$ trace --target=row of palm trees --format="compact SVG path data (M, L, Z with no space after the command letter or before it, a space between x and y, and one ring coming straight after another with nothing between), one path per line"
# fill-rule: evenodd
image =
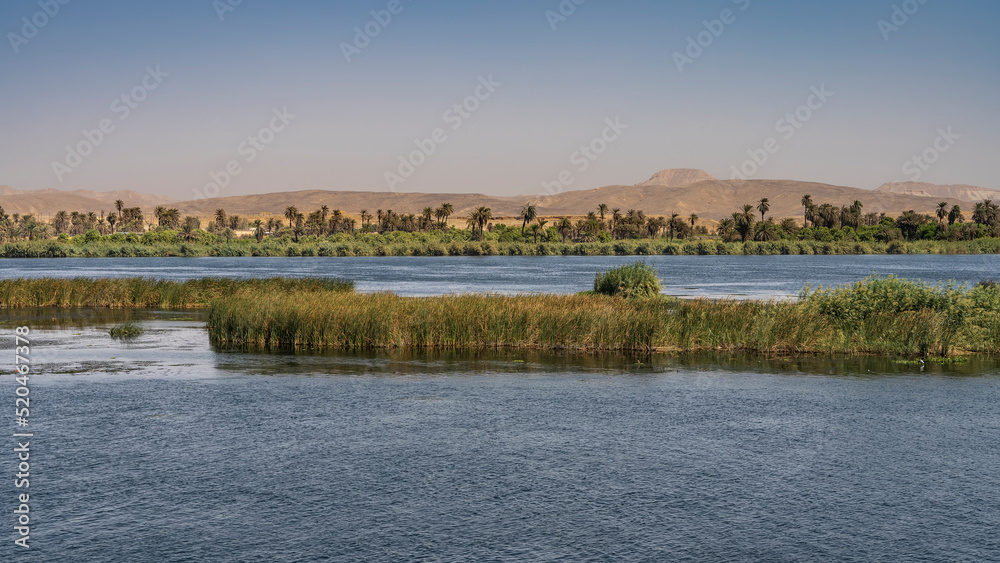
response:
M816 204L810 195L803 195L801 202L804 212L803 225L833 229L847 227L856 229L881 225L898 228L904 238L911 240L916 238L920 228L935 221L932 216L907 210L894 219L888 218L885 213L863 213L863 204L856 200L849 206L838 207L828 203ZM716 233L725 240L750 240L763 241L776 240L784 234L795 235L800 227L794 219L787 218L779 223L765 216L770 210L769 198L762 198L756 205L746 204L741 209L718 223ZM989 199L976 204L972 219L974 223L985 225L992 236L1000 235L1000 207ZM965 220L964 213L959 205L951 205L947 202L940 202L935 211L939 232L946 232L955 225L962 226ZM756 219L755 211L760 213L760 221Z
M698 215L647 216L642 210L612 208L602 203L580 221L561 216L549 227L549 220L540 218L536 206L528 202L519 214L521 235L537 241L552 228L562 240L592 241L605 237L616 239L669 237L685 239L698 232L707 233L704 227L696 227ZM48 225L31 214L7 216L0 207L0 241L24 239L34 240L62 234L79 235L92 229L104 234L119 232L140 232L146 230L141 208L126 208L121 200L116 200L114 212L107 214L59 211ZM287 228L279 217L255 220L251 223L238 215L230 215L218 208L208 229L228 239L236 236L236 231L249 229L257 240L290 233L297 242L302 235L326 235L358 232L357 220L325 205L307 215L291 205L284 212ZM771 208L769 198L761 198L756 206L748 204L718 224L716 233L726 240L776 240L784 233L793 234L800 228L794 219L786 219L778 223L767 215ZM446 228L455 208L449 202L436 208L425 207L420 214L400 214L390 210L378 210L374 215L363 209L360 213L361 231L381 233L395 231L415 232ZM827 203L816 204L809 194L802 197L804 226L831 228L877 226L887 218L884 213L863 213L863 203L855 201L849 206L837 206ZM178 209L159 206L154 209L156 228L178 230L183 239L195 240L202 225L196 217L182 217ZM466 220L466 227L481 240L494 229L492 208L481 206L471 211ZM976 204L971 220L1000 233L1000 207L989 199ZM909 238L934 217L919 214L911 210L903 213L892 222ZM941 202L935 212L940 229L966 220L960 206ZM148 230L156 230L151 222Z
M140 207L126 208L122 200L117 200L114 205L117 211L107 215L102 211L98 214L94 212L67 212L63 210L57 212L49 223L36 218L34 214L18 214L8 215L0 206L0 241L15 240L32 240L43 239L53 235L80 235L94 229L102 235L118 232L140 232L145 230L144 216Z
M158 206L154 209L155 224L146 225L140 208L126 208L119 199L116 203L117 212L110 215L59 211L50 226L27 215L4 219L0 215L0 237L7 239L25 238L30 239L45 238L52 233L78 235L93 229L102 234L151 230L177 230L183 240L196 240L202 223L194 216L183 217L177 208ZM685 219L674 213L669 217L647 216L643 211L631 209L623 213L618 208L612 209L601 203L595 211L574 222L568 217L561 217L551 226L563 240L595 241L604 233L615 239L657 237L662 234L671 238L685 238L693 234L698 216L693 214ZM229 240L240 230L249 229L259 242L268 236L279 236L290 233L296 241L303 235L325 236L340 233L355 233L358 229L357 221L338 209L331 210L325 205L307 215L293 206L286 207L283 217L288 223L286 228L279 217L248 221L238 215L230 215L223 209L217 209L207 229ZM364 209L360 211L361 231L381 233L395 231L413 232L447 228L449 218L455 213L453 205L446 202L436 208L426 207L421 214L400 214L390 210L379 210L373 215ZM538 217L536 206L529 203L524 206L520 215L522 236L530 236L536 241L545 234L549 221ZM471 211L465 225L482 241L486 232L494 230L492 209L484 205Z

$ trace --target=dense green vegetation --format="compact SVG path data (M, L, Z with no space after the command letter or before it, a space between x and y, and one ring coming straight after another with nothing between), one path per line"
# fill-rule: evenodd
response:
M300 279L283 278L255 279L204 278L179 282L137 278L110 278L98 279L80 278L66 279L46 278L20 279L0 279L0 308L75 307L92 307L122 309L138 308L177 309L205 308L214 300L225 296L248 295L306 294L320 292L328 296L353 290L353 282L335 279L304 278Z
M604 272L600 272L595 276L594 287L594 292L602 295L619 296L626 298L647 298L659 295L661 287L655 269L643 262L620 266Z
M109 330L109 333L112 338L123 339L127 339L134 338L141 335L144 331L141 325L130 321L126 321L115 325Z
M595 256L604 255L634 256L653 255L815 255L896 254L1000 254L1000 238L984 238L954 242L934 240L871 242L856 240L847 229L822 231L824 236L833 240L803 240L783 239L771 241L726 242L710 238L684 240L654 239L628 239L603 242L565 242L544 240L536 243L505 235L510 229L496 229L481 241L469 231L453 229L448 231L339 234L325 237L314 236L302 237L298 243L286 237L266 239L260 243L252 239L221 240L207 232L194 241L177 241L175 233L168 231L125 234L82 236L46 241L23 241L0 244L0 257L15 258L85 257L236 256L340 256L536 256L559 255Z
M659 297L627 299L596 294L565 296L520 296L470 295L407 299L390 294L343 294L334 299L320 292L309 294L286 293L255 297L240 295L217 300L210 311L209 332L217 345L250 349L293 348L359 350L388 349L525 349L649 351L695 351L714 350L735 352L910 355L918 356L1000 352L1000 288L986 283L972 288L930 286L893 278L871 279L849 287L804 292L798 302L710 300L677 301Z
M450 204L425 209L420 215L378 210L375 215L361 209L361 223L340 211L322 208L306 215L290 205L282 217L248 220L219 209L204 230L198 217L181 217L176 209L156 208L156 222L146 222L139 208L122 208L120 201L117 214L102 215L61 212L48 224L29 215L7 215L0 207L0 257L18 258L53 257L252 256L404 256L569 255L862 254L971 254L1000 252L1000 207L989 200L976 204L969 223L959 206L941 202L934 216L907 211L894 219L883 214L864 213L861 201L845 207L814 203L808 194L802 198L803 221L787 218L779 222L767 215L771 205L766 197L720 221L711 235L704 225L697 225L698 216L653 216L634 209L624 212L601 205L581 219L539 217L535 205L525 205L515 226L496 222L488 206L470 211L463 230L447 224L454 211Z
M520 296L466 295L408 299L385 293L355 294L351 282L320 279L207 279L173 282L134 278L102 279L28 279L0 280L0 308L75 307L180 309L209 307L209 334L217 345L249 349L291 348L357 350L396 349L521 349L597 351L712 351L781 354L861 354L928 357L979 353L1000 354L1000 285L989 281L975 286L931 285L892 278L870 278L849 286L815 290L805 288L796 302L705 300L679 301L654 292L645 265L639 264L598 274L594 286L630 287L614 296L600 294Z

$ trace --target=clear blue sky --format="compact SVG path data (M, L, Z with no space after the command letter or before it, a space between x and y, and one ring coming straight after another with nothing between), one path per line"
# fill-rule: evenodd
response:
M973 184L1000 189L994 166L1000 146L1000 33L1000 3L986 0L927 0L895 30L879 30L902 0L791 1L737 0L692 1L586 0L553 29L546 11L559 12L560 0L404 0L389 25L371 24L379 33L348 63L342 49L390 0L339 2L246 0L220 18L213 0L71 0L55 15L42 17L39 0L0 3L0 74L0 183L23 189L134 189L189 200L232 160L241 168L220 195L303 189L387 190L386 171L398 172L399 159L440 127L447 137L404 182L394 185L398 191L483 192L497 194L537 194L563 170L572 172L571 190L642 181L661 168L696 167L726 179L771 137L779 145L753 178L791 178L868 188L911 178L903 164L933 146L940 127L959 135L921 176L920 181ZM779 119L808 102L811 88L824 86L833 94L790 139L776 130ZM734 12L730 22L680 73L674 57L727 8ZM610 117L629 126L584 172L573 152L602 134ZM77 147L106 118L115 128L59 182L52 163L67 164L67 145ZM481 76L501 83L455 131L444 112L475 93ZM271 124L275 109L296 115L254 159L242 142ZM125 115L113 102L142 84L149 66L167 75ZM21 18L46 23L32 34Z

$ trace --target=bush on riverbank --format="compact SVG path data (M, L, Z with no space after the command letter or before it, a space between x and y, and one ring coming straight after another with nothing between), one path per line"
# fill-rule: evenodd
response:
M79 278L67 279L47 278L25 279L0 279L0 308L63 307L139 308L178 309L207 307L212 300L237 295L308 294L318 292L329 295L353 291L353 282L336 279L303 278L299 279L284 278L254 279L204 278L179 282L139 278L107 278L101 279Z

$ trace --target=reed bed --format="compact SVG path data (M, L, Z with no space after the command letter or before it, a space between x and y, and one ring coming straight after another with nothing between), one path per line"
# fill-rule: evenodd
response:
M462 295L427 298L404 298L389 294L272 294L256 298L241 294L216 301L209 314L209 333L215 345L245 349L377 350L382 349L534 349L596 351L717 351L805 354L859 354L917 356L1000 352L1000 289L946 290L954 299L929 305L915 300L913 306L885 307L855 316L837 315L835 305L847 303L859 290L870 291L869 283L859 287L811 292L797 302L773 302L718 300L677 301L661 297L632 299L599 295L539 296ZM904 286L903 291L923 291L913 283L894 279L889 285Z
M70 279L42 278L33 279L20 278L0 280L0 309L50 307L65 308L90 307L120 309L141 308L172 309L194 309L208 307L212 301L223 297L244 296L253 298L257 296L295 293L304 295L321 292L325 295L335 295L353 291L353 282L336 279L305 278L301 279L281 278L257 279L207 278L182 281L167 281L144 278L74 278Z

